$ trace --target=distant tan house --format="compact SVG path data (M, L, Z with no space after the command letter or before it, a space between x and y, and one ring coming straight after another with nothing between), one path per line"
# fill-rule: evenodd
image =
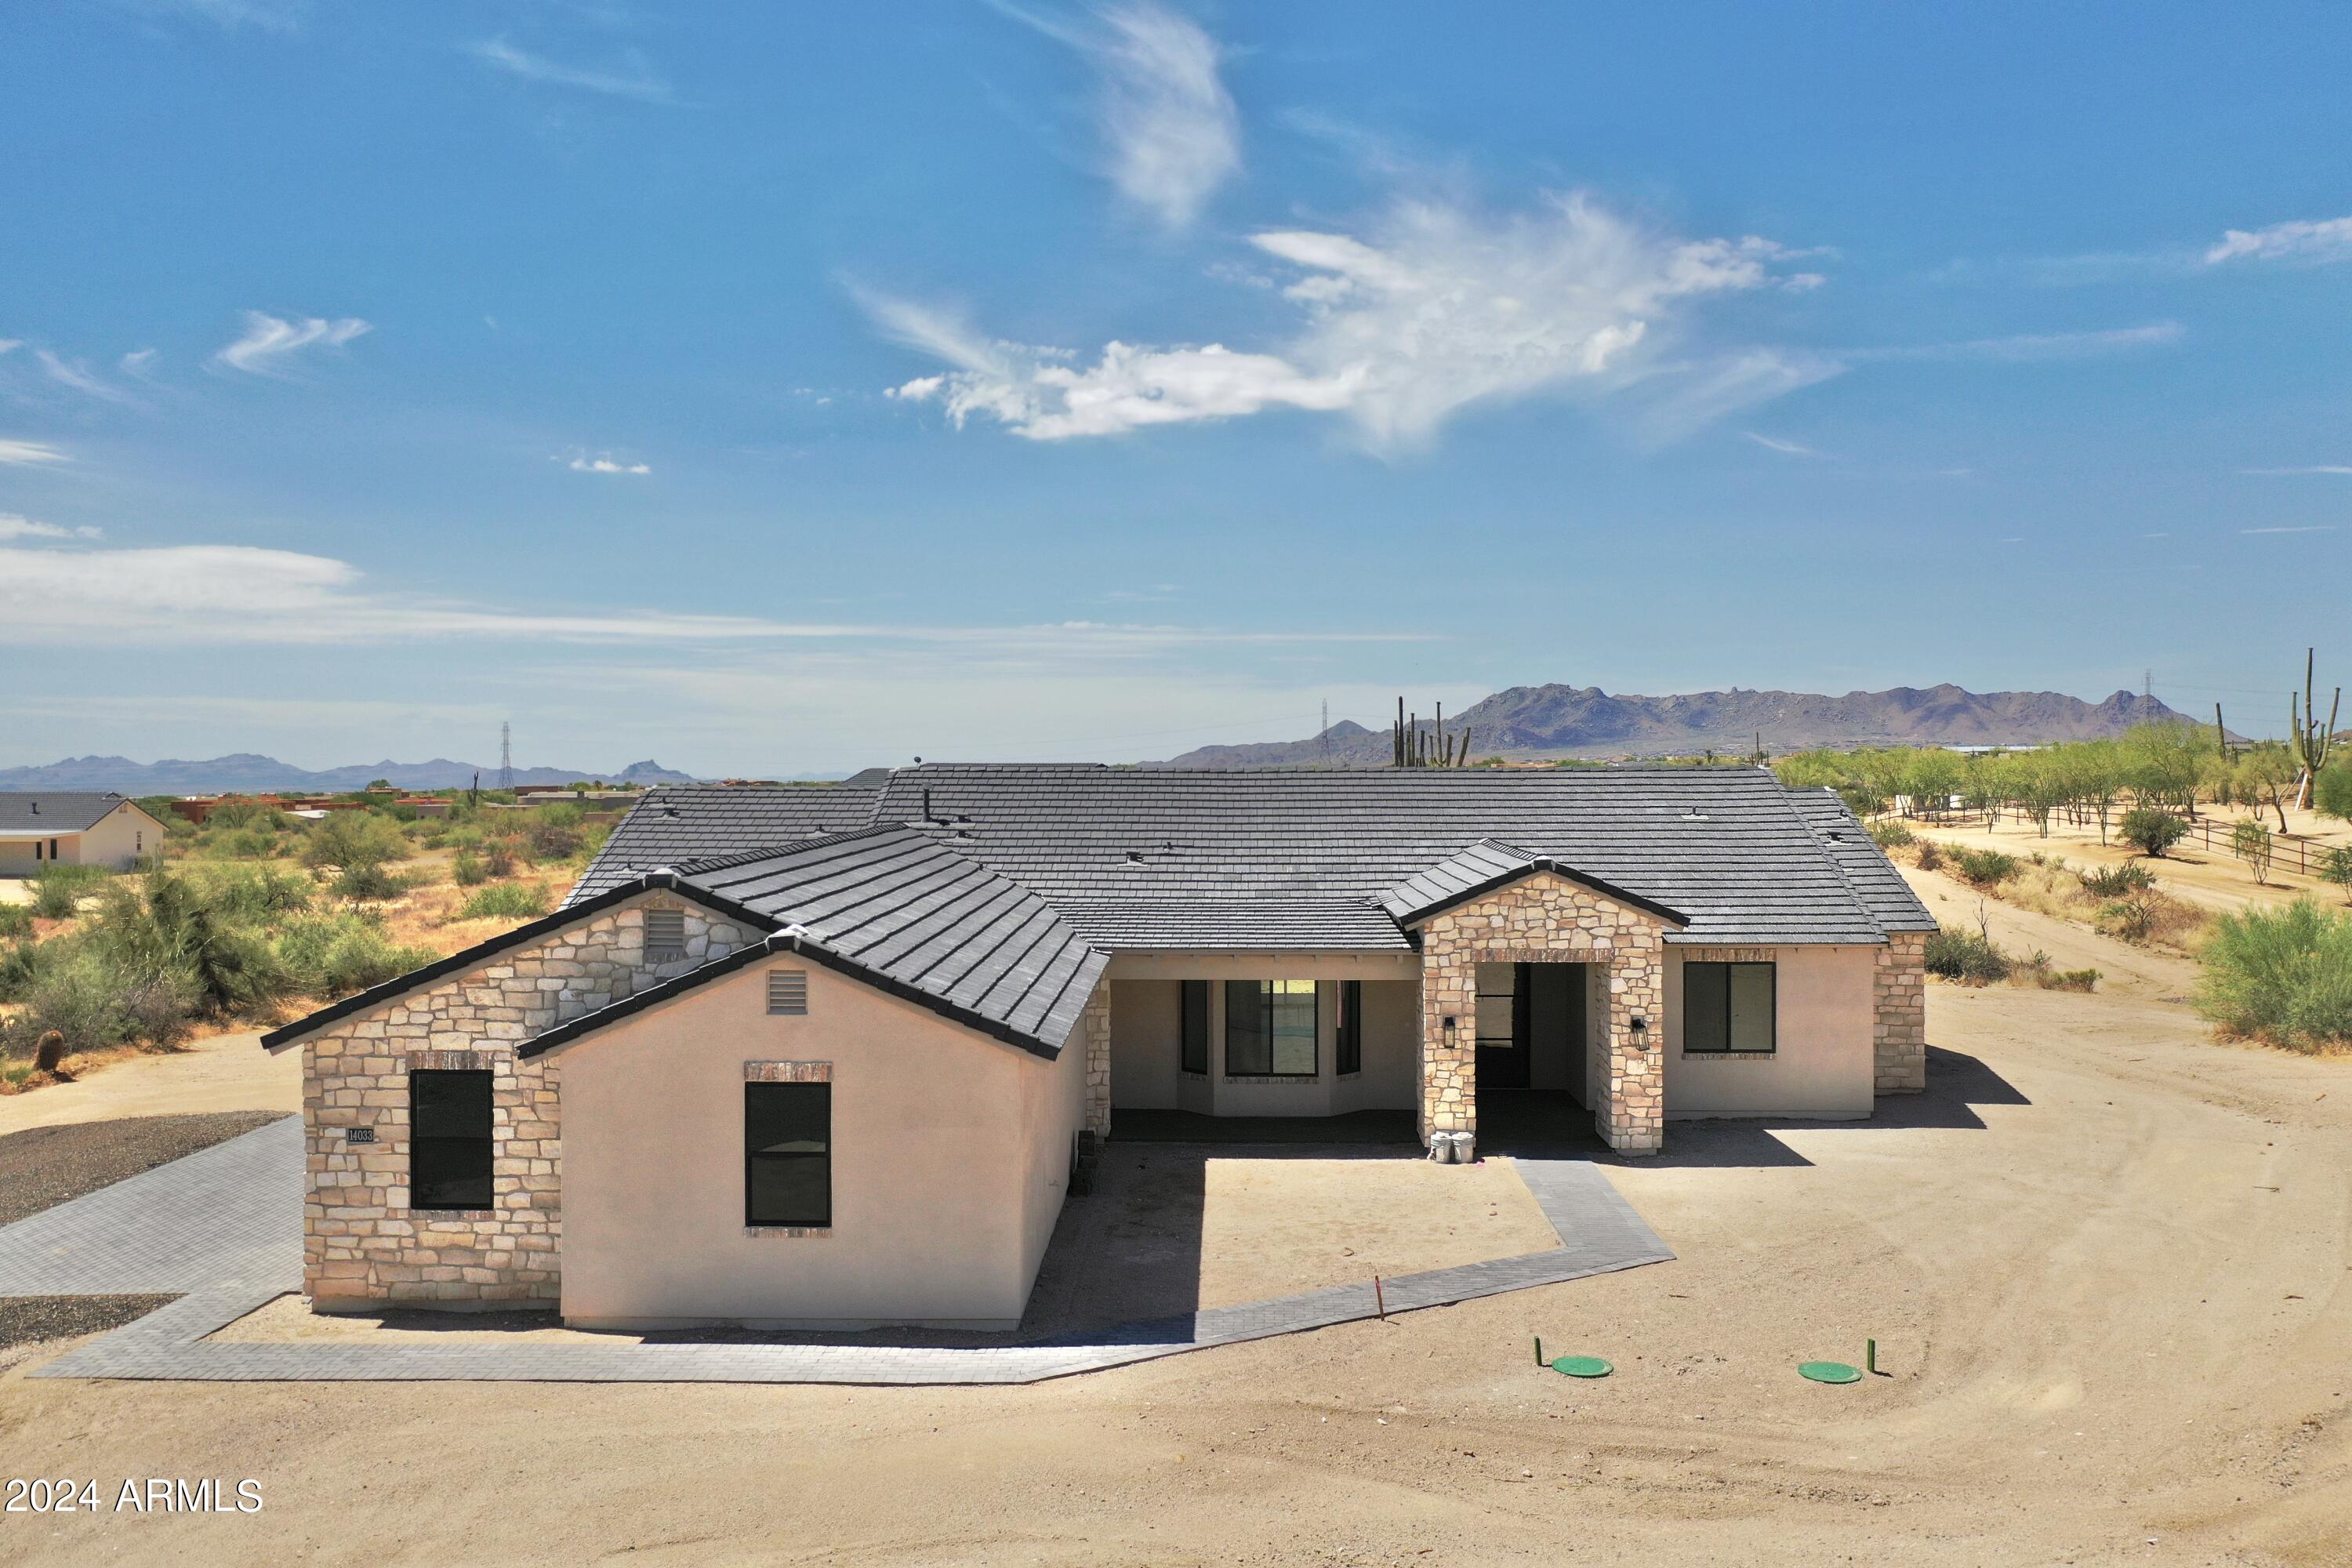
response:
M274 1031L265 1046L304 1050L308 1137L306 1286L319 1307L543 1301L584 1325L1016 1324L1087 1138L1117 1138L1124 1120L1370 1118L1443 1155L1502 1125L1634 1155L1660 1151L1675 1117L1868 1118L1877 1097L1925 1087L1924 943L1935 922L1834 793L1787 789L1762 768L1207 771L1051 766L925 766L828 788L658 787L634 809L559 912Z
M0 876L30 877L51 863L99 865L120 870L130 868L139 857L162 847L166 826L126 797L114 793L26 792L0 794Z

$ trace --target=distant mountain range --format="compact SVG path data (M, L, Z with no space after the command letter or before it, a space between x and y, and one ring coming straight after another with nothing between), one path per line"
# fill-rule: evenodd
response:
M49 765L0 769L0 791L116 791L127 795L281 791L328 793L357 790L380 778L411 791L466 787L478 774L486 784L497 784L498 768L439 758L419 763L378 762L311 772L255 753L236 753L205 761L166 760L143 764L121 757L72 757ZM589 779L642 784L690 783L694 778L649 760L632 763L616 773L585 769L516 768L513 776L518 785L551 785Z
M1978 694L1951 684L1832 696L1774 690L1733 690L1652 697L1552 684L1504 689L1445 719L1449 735L1470 730L1473 758L1644 757L1749 752L1759 735L1773 753L1820 746L1908 745L2013 745L2107 737L2142 721L2190 721L2159 700L2119 689L2097 704L2062 693L2008 691ZM1389 731L1342 721L1323 735L1292 742L1202 747L1171 760L1174 765L1204 767L1322 763L1387 764L1392 753Z

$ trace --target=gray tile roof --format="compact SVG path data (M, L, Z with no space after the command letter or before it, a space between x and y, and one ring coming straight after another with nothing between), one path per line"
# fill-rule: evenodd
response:
M1268 952L1296 950L1410 952L1412 945L1395 922L1377 903L1357 900L1319 900L1271 898L1267 899L1203 899L1173 903L1150 901L1056 904L1066 921L1088 942L1112 950L1224 951Z
M127 801L120 794L50 791L0 793L0 832L13 836L76 833L88 829Z
M765 850L678 867L679 879L755 911L880 980L1058 1051L1076 1024L1108 961L1035 893L918 831L887 826L817 838L789 848Z
M1677 929L1688 923L1680 912L1591 877L1553 857L1537 855L1487 837L1383 892L1381 902L1385 911L1402 927L1538 871L1551 871L1582 883L1609 897L1649 910Z
M1534 770L1179 770L1090 766L942 764L895 772L876 807L877 821L913 825L1032 889L1057 908L1175 906L1230 899L1370 904L1485 838L1562 863L1588 878L1679 912L1690 922L1669 942L1754 944L1880 942L1885 931L1840 862L1769 771L1752 767Z
M879 791L877 777L862 776L842 784L806 786L663 785L648 791L620 823L566 900L568 905L591 898L646 870L869 826Z
M1861 901L1886 932L1935 931L1939 924L1834 789L1790 790L1790 801L1842 870Z

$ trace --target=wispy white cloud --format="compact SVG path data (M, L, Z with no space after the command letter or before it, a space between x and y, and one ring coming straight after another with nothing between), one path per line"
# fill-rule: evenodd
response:
M2251 468L2241 470L2243 474L2256 476L2352 476L2352 465L2336 464L2322 464L2294 467Z
M2336 531L2335 525L2298 525L2294 526L2269 526L2242 529L2237 531L2242 535L2300 534Z
M1153 3L1101 5L1085 21L1063 20L1000 0L996 8L1078 51L1099 75L1098 120L1105 173L1121 195L1172 228L1190 223L1217 189L1240 169L1241 136L1237 109L1221 77L1222 51L1216 40L1193 20Z
M1796 442L1769 437L1755 431L1744 431L1743 435L1750 441L1771 451L1793 457L1814 458L1822 456L1818 450Z
M592 456L582 453L569 457L567 467L573 471L607 475L644 476L652 474L650 465L641 461L631 463L614 458L608 452Z
M216 363L246 373L268 376L283 376L294 357L309 350L340 348L372 330L370 323L358 318L285 320L250 310L244 314L246 325L243 334L215 355Z
M1232 645L1264 648L1435 640L1429 634L1276 631L1080 621L1010 627L842 624L625 608L554 613L375 589L348 561L295 552L238 545L190 545L109 549L39 544L0 548L0 642L347 645L457 637L516 642L611 643L855 642L991 650L999 655L1145 658L1178 648ZM9 537L46 541L59 537L40 526Z
M2352 216L2324 220L2283 222L2254 230L2231 229L2204 253L2203 261L2209 266L2245 260L2289 260L2320 264L2352 259Z
M673 90L667 81L651 70L642 57L631 52L619 70L571 66L513 46L502 37L468 44L466 51L480 61L527 80L652 102L671 102Z
M23 345L23 340L0 338L0 356L4 356Z
M47 443L15 438L0 437L0 465L32 466L66 462L71 459L64 450Z
M1885 347L1852 351L1848 357L1857 360L1972 360L2021 363L2084 358L2168 345L2181 341L2185 331L2179 321L2166 321L2136 327L2042 334L2024 334L1920 345Z
M68 361L46 349L35 349L35 357L49 379L89 396L121 405L136 405L137 399L92 373L86 363Z
M117 364L121 374L152 384L155 380L152 372L159 353L155 349L148 348L127 353L121 357Z
M1555 391L1616 392L1645 383L1662 406L1676 390L1700 416L1715 416L1834 373L1837 367L1811 356L1769 352L1671 356L1699 300L1790 283L1780 267L1793 253L1765 238L1685 240L1647 227L1581 195L1548 196L1535 209L1495 219L1431 201L1400 203L1367 237L1320 230L1267 230L1250 238L1257 252L1289 273L1282 291L1301 315L1295 335L1269 351L1238 351L1221 342L1157 348L1110 342L1089 364L1069 351L992 340L951 315L897 299L860 295L885 332L956 368L893 388L901 400L939 400L958 425L981 414L1033 440L1109 435L1158 425L1235 417L1278 406L1348 415L1376 450L1421 445L1465 406Z
M95 540L101 537L101 530L89 526L69 527L40 521L15 513L0 513L0 541L14 539Z

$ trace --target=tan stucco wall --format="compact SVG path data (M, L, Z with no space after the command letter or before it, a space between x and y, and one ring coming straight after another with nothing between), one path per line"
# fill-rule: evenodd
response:
M330 1025L292 1047L303 1052L307 1183L304 1227L305 1291L328 1310L387 1301L452 1307L556 1298L560 1278L562 1154L559 1072L551 1058L518 1058L514 1047L548 1028L751 942L758 934L685 900L648 893L432 984ZM419 1068L474 1068L493 1072L495 1206L484 1211L419 1211L409 1208L408 1072ZM655 966L644 961L642 911L650 906L684 910L687 957ZM352 1128L372 1131L373 1142L351 1142Z
M926 1323L1007 1328L1019 1320L1064 1194L1070 1141L1082 1110L1084 1081L1075 1049L1051 1062L812 963L779 955L551 1053L562 1070L565 1162L562 1310L568 1322L613 1326L724 1321L796 1326ZM833 1087L833 1222L829 1234L792 1236L746 1231L743 1211L742 1100L746 1061L829 1062ZM807 1016L768 1016L764 973L772 967L807 970Z
M1665 1113L1669 1118L1774 1115L1797 1118L1854 1119L1868 1117L1874 1103L1874 978L1878 950L1875 945L1844 947L1667 948L1664 995ZM1773 963L1776 969L1776 1049L1769 1055L1687 1054L1682 1049L1683 963L1709 961Z
M136 805L125 802L80 836L78 850L61 844L62 858L68 861L108 866L119 870L128 869L142 854L160 852L167 829Z
M1190 1075L1181 1071L1181 978L1115 979L1110 983L1113 1105L1119 1109L1179 1109L1222 1116L1327 1116L1370 1109L1410 1109L1414 1104L1419 1011L1417 983L1396 977L1397 966L1321 955L1297 954L1199 963L1200 973L1181 976L1209 982L1209 1075ZM1318 1074L1312 1080L1267 1080L1228 1077L1223 1070L1223 982L1248 978L1316 979L1318 985ZM1360 1072L1341 1076L1337 1071L1338 987L1342 978L1362 980L1364 1004L1363 1061ZM1153 963L1153 971L1179 967L1171 962Z

